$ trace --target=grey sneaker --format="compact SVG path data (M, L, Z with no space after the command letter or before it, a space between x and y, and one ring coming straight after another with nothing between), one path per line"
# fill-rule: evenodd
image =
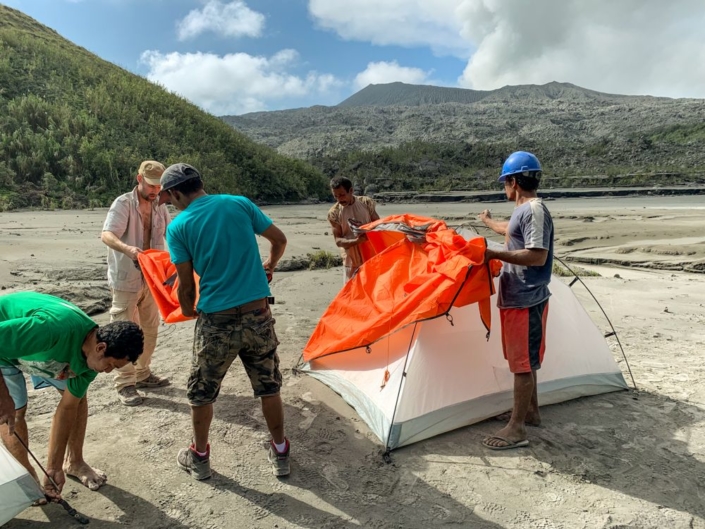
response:
M136 406L142 404L143 398L137 391L135 385L132 385L121 388L118 392L119 399L121 403L127 406Z
M169 385L170 383L169 379L164 377L160 377L152 373L145 379L141 381L136 382L136 388L152 388L163 387Z
M195 453L191 446L191 447L180 450L177 457L177 463L180 468L189 472L194 479L199 480L204 480L212 477L209 458L210 452L210 446L208 445L206 456L202 457Z
M272 466L273 474L278 477L290 475L290 445L289 440L285 437L286 445L286 449L284 453L279 453L275 448L273 440L270 441L268 456L268 460Z

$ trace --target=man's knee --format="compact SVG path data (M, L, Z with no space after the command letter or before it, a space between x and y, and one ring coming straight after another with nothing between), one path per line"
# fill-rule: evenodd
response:
M19 409L15 410L15 421L19 423L20 420L24 422L25 420L26 413L27 409L27 405L25 405L25 406Z

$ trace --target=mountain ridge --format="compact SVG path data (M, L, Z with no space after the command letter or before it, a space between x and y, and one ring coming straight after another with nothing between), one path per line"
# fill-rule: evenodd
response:
M335 107L342 108L361 106L417 106L448 103L471 104L489 98L499 99L513 97L541 96L551 99L571 97L575 97L597 99L606 101L637 97L654 97L652 96L635 96L605 93L588 89L569 83L553 81L542 85L509 85L493 90L480 90L429 85L417 85L400 82L377 84L371 84L357 92L340 103Z
M481 189L487 184L482 177L497 168L507 155L515 150L534 150L559 184L574 185L566 176L668 173L672 175L703 172L705 165L705 100L605 94L566 83L553 82L542 85L509 86L483 93L435 87L395 84L369 86L336 106L323 106L223 117L222 119L253 139L274 148L279 152L311 162L328 176L344 175L353 179L361 189L404 191L413 188L444 191ZM643 177L637 183L648 186L648 178Z

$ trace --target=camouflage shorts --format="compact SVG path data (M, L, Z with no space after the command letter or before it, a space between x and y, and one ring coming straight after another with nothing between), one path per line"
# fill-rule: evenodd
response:
M279 368L279 358L276 351L278 343L271 311L268 307L240 315L232 314L209 314L201 313L196 325L191 369L188 385L187 397L191 405L199 406L213 403L218 396L223 378L234 360L239 356L250 379L255 397L274 395L279 394L282 378Z

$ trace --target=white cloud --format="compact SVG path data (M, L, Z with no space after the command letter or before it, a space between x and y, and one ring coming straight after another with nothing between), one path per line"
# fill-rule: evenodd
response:
M262 14L252 10L242 0L237 0L224 4L217 0L209 0L202 9L194 9L182 20L177 25L178 37L181 41L197 37L201 34L209 31L225 37L257 37L261 35L265 24L265 18Z
M319 26L335 31L341 38L393 46L426 46L439 53L451 53L470 60L458 81L459 86L480 89L493 89L509 84L524 84L563 81L605 92L660 95L678 97L705 97L705 4L699 0L374 0L309 0L309 11Z
M253 56L243 53L238 53L221 56L210 53L163 53L156 51L145 51L140 60L150 68L147 78L177 93L216 115L238 114L269 109L272 103L284 100L304 99L313 95L324 96L341 87L341 82L334 76L313 71L303 76L297 76L287 72L299 58L296 50L282 50L270 58Z
M705 10L700 0L624 0L620 1L606 0L533 0L529 3L522 0L465 0L458 12L463 21L463 35L477 44L477 51L470 60L459 81L462 86L484 89L492 89L508 84L545 83L553 80L564 81L607 92L675 96L705 96L705 34L701 29L705 23Z
M419 68L407 67L400 66L395 60L391 62L370 62L365 70L357 75L353 83L357 89L361 89L371 84L379 84L395 82L402 82L412 84L425 84L429 82L429 73Z
M462 39L460 32L462 25L455 12L463 0L309 0L309 12L319 26L335 31L344 39L363 41L379 45L429 46L440 54L453 54L465 57L470 55L471 50L467 42Z

